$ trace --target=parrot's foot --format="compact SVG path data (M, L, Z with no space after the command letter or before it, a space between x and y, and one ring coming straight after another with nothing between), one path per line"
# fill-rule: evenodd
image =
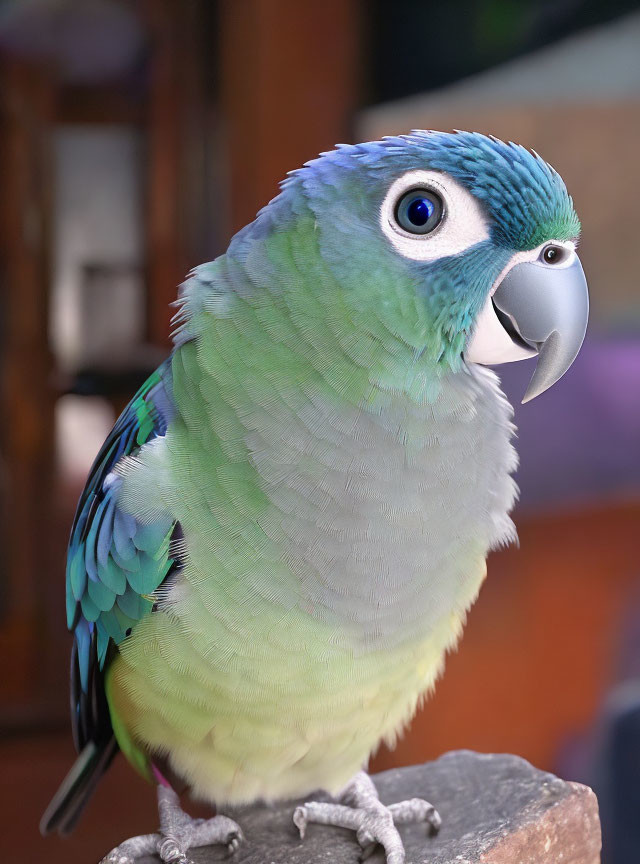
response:
M115 848L103 858L100 864L133 864L136 860L151 854L158 854L164 864L191 864L186 853L190 848L216 844L226 845L230 853L235 852L243 838L242 832L238 824L229 818L221 815L208 819L192 819L180 808L178 796L173 790L165 786L158 786L158 808L160 823L159 833L137 836L125 841Z
M386 806L381 803L372 780L365 772L359 772L339 796L340 803L329 803L309 802L297 807L293 815L293 820L303 839L308 822L346 828L356 831L356 836L361 848L360 862L368 858L379 844L383 846L388 864L404 864L405 858L404 847L396 825L418 822L427 822L430 834L435 834L440 828L441 818L433 806L426 800L415 798Z

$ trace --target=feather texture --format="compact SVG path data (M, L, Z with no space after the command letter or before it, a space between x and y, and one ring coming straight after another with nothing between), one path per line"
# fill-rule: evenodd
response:
M392 742L438 674L447 648L456 643L467 610L483 581L487 550L515 537L508 513L515 497L511 410L490 371L442 365L436 352L418 351L391 326L389 307L381 304L365 322L361 296L348 297L319 248L323 236L299 213L286 231L244 236L225 258L195 275L183 292L191 338L175 352L172 366L176 415L165 436L122 463L121 507L132 513L170 512L182 527L186 552L181 573L161 594L157 613L142 620L110 668L107 686L112 709L121 719L122 748L142 741L145 751L167 754L171 768L191 785L196 795L223 803L303 794L318 785L335 790L355 772L383 737ZM414 290L413 274L394 268L394 313ZM391 275L383 258L370 275L367 290L380 297ZM213 279L212 295L227 296L224 315L209 313L201 280ZM429 310L423 310L425 332L432 334Z
M150 597L162 582L173 563L169 553L169 542L173 529L173 521L168 518L149 525L141 525L135 518L118 507L117 496L122 480L112 471L121 458L138 450L142 444L164 434L171 416L170 388L171 382L169 365L165 364L147 381L129 404L115 425L94 463L78 507L69 542L67 573L67 606L69 627L74 632L75 649L73 663L77 666L78 686L74 696L74 725L79 750L90 741L99 742L110 736L110 725L105 703L100 716L91 716L95 702L88 696L95 687L102 688L101 675L107 656L110 641L119 645L141 618L151 610L154 601Z

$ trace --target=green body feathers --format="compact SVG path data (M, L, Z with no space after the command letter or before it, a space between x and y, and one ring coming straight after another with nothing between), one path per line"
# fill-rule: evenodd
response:
M124 482L119 505L145 521L171 517L180 524L184 539L184 566L169 589L158 591L158 611L139 623L114 664L108 685L112 712L127 729L126 752L137 739L148 753L161 755L198 795L222 803L301 794L318 785L337 790L359 767L382 737L392 740L440 669L444 650L457 640L463 618L483 579L487 547L512 536L507 513L515 494L509 471L514 465L508 408L488 372L456 379L454 372L412 343L432 325L426 310L412 332L392 332L381 319L354 323L365 312L345 299L343 289L318 251L319 236L312 219L297 217L290 229L242 241L242 259L228 256L197 272L185 289L184 305L204 300L189 316L190 339L175 351L172 367L175 417L165 435L120 467ZM372 271L367 288L383 307L387 275L381 262L380 273ZM412 292L411 278L395 281L398 319ZM486 450L487 461L477 461L478 448Z

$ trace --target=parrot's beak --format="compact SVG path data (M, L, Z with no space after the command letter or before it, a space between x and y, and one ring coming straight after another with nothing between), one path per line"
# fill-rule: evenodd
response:
M548 265L538 261L518 264L510 270L494 294L492 300L500 321L514 339L520 339L538 354L539 359L522 401L528 402L552 386L571 366L581 347L587 328L589 305L587 283L579 258L575 255L572 263L565 267Z
M547 264L540 260L523 262L512 266L480 313L465 353L467 361L489 364L499 364L538 355L538 363L522 401L528 402L549 388L568 370L578 353L586 332L589 305L586 279L579 258L573 253L570 263L562 265Z

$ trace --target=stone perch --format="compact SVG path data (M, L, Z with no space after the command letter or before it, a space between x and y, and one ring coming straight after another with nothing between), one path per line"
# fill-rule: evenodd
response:
M540 771L521 758L510 755L488 755L456 750L424 765L386 771L374 776L382 802L389 803L413 797L425 797L436 806L443 820L438 836L429 837L424 825L400 826L405 847L407 864L547 864L554 862L565 864L600 864L601 839L597 800L592 790L581 784L563 781L551 774ZM194 849L188 855L198 864L221 861L245 864L357 864L360 850L353 831L309 824L304 842L300 840L291 819L297 801L270 806L253 806L224 812L241 823L246 839L231 860L222 846ZM368 859L368 864L382 864L384 857L381 849ZM143 864L153 864L159 859L148 856Z

